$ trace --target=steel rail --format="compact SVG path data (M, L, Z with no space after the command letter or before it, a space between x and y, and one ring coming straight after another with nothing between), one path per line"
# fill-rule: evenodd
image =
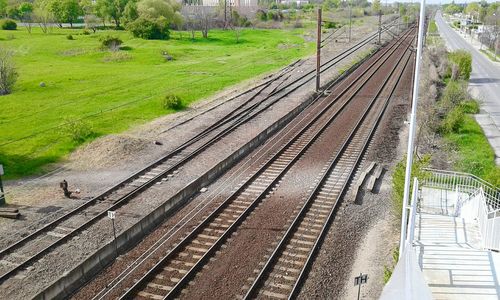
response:
M368 114L368 107L362 118L351 132L349 137L343 144L340 151L336 155L334 159L330 162L326 170L307 199L273 252L268 259L244 297L244 299L249 299L256 296L259 288L263 285L273 265L279 258L281 253L292 234L298 226L302 218L305 214L323 185L329 177L331 172L348 147L354 137ZM370 139L378 125L386 109L390 99L396 89L401 78L400 74L384 104L382 109L379 113L371 129L353 166L349 177L344 183L337 199L330 212L324 225L319 234L312 251L309 255L290 294L289 299L293 297L296 292L298 284L304 276L304 271L312 259L316 249L319 247L319 242L326 232L327 227L336 208L338 201L342 196L348 183L352 179L352 175L355 168L367 147ZM374 105L377 99L384 89L392 75L401 64L397 63L383 83L371 101L370 108ZM401 72L403 73L410 59L411 55L410 53ZM406 55L408 47L404 51L402 56Z
M116 282L110 287L107 287L105 290L101 291L99 297L96 298L101 299L104 297L117 285L123 280L121 279ZM126 277L142 264L151 254L141 259L141 261L133 264L137 265L128 271L126 275L123 275ZM151 248L147 251L151 253L152 253L158 250L163 244L160 244L154 248L155 249ZM330 84L330 87L336 84L337 81L334 81L334 82ZM320 98L320 96L317 97Z
M123 205L138 194L148 188L168 173L178 168L182 165L227 134L239 126L266 109L279 100L285 97L308 81L290 90L252 116L239 114L243 119L238 120L236 124L232 126L191 153L183 159L125 195L116 200L113 205L102 211L92 218L43 249L0 276L0 284L4 281L27 265L33 262L44 254L93 224L107 215L107 211L115 209ZM183 151L187 147L202 139L204 136L208 135L213 128L217 128L236 118L234 116L229 119L214 124L152 164L137 172L111 188L55 220L0 251L0 257L7 255L16 249L29 242L42 233L52 229L62 222L90 206L99 200L104 198L138 177ZM332 63L333 60L343 55L339 60L362 47L360 46L348 54L343 53L337 56L333 59L325 63L325 65L331 63L324 71L339 62ZM259 102L244 110L247 112L259 106ZM289 86L302 80L308 73L286 86ZM364 40L364 45L375 37L371 37ZM268 99L274 95L270 95L261 102ZM247 102L236 109L238 109L249 102ZM270 80L271 84L275 80ZM232 115L233 111L228 115Z
M309 121L307 125L298 133L276 154L263 166L244 184L239 188L230 196L209 216L200 224L173 249L164 257L128 290L120 299L127 299L133 295L143 284L161 268L163 264L169 260L173 256L193 238L205 225L209 224L211 219L223 210L229 201L242 191L254 180L271 164L293 143L317 121L336 101L332 101L313 119ZM268 192L294 162L314 141L314 137L303 149L272 182L266 188L240 216L213 245L190 271L173 287L168 296L176 293L180 288L190 277L194 276L195 271L200 267L202 262L206 260L220 245L220 244L232 231L253 209L264 195ZM326 124L315 135L315 137L320 135L331 123L335 118L349 103L347 100L336 113L330 117ZM351 100L368 80L367 78L363 83L351 97ZM373 76L388 58L388 56L369 77ZM349 90L349 87L336 97L336 100ZM350 84L351 88L361 77L360 75L355 81ZM379 60L375 61L372 66L376 65L383 56L381 56ZM370 68L365 71L365 75L370 69ZM395 51L396 47L389 56ZM391 47L386 52L393 48Z

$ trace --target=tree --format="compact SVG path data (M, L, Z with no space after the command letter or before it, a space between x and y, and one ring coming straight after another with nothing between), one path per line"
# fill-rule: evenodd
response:
M20 4L18 9L19 13L19 17L21 21L21 22L25 23L25 26L30 34L31 34L32 28L32 20L33 12L34 8L32 3L28 2L24 2Z
M0 48L0 95L5 95L11 93L13 87L17 79L18 75L12 59L12 52L3 48Z
M121 22L126 25L131 22L135 21L139 16L137 9L137 2L133 0L130 0L126 5L124 9L124 11L121 18Z
M85 28L88 29L92 30L95 34L100 23L100 19L96 16L92 14L89 14L84 16Z
M372 5L372 12L373 14L377 14L378 15L380 13L381 9L381 5L380 0L373 0Z
M120 19L123 14L125 7L129 0L97 0L96 5L96 10L97 15L103 18L103 19L108 18L112 19L115 24L116 28L120 28L121 22L120 24Z
M137 5L137 9L139 16L148 19L156 19L160 17L165 17L166 21L172 24L180 25L182 22L182 16L179 12L181 8L180 4L174 0L140 0Z
M0 0L0 16L2 17L6 17L7 15L7 10L8 4L7 0Z
M79 4L78 0L53 0L50 5L50 10L53 14L55 20L61 28L63 23L69 23L71 27L76 20L83 14L83 11Z
M54 17L50 9L50 2L48 1L37 1L36 3L35 1L35 6L33 14L34 14L34 20L37 22L44 33L48 33L50 26L49 28L49 23L53 22Z
M471 18L476 17L476 21L478 21L479 17L480 10L481 8L478 3L474 2L470 3L469 3L465 9L465 11Z

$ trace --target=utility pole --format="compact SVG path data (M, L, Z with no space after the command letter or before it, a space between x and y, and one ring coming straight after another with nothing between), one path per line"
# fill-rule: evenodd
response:
M379 23L378 38L378 44L381 45L381 26L382 22L381 24L382 16L382 11L380 8L379 13Z
M410 192L411 172L413 163L414 145L417 117L417 110L419 91L420 72L422 51L422 42L424 34L425 6L425 0L421 0L420 12L417 45L415 73L413 85L412 106L408 139L407 154L405 176L404 195L402 207L402 215L401 232L406 232L407 224L407 206L409 202ZM400 259L404 249L404 241L400 241L399 253Z
M320 88L320 61L321 41L322 20L322 9L318 7L317 14L317 38L316 67L316 92L319 92Z
M351 40L351 36L352 20L352 0L349 0L349 30L348 41L350 44Z
M4 165L0 164L0 205L6 204L5 203L5 194L2 181L1 176L4 175L4 171L3 166Z

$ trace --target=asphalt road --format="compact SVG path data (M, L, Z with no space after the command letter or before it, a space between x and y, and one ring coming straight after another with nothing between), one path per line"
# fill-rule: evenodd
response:
M500 165L500 62L496 63L492 61L474 47L470 42L470 37L466 40L446 23L439 11L435 18L441 37L445 40L449 50L463 49L472 54L472 71L469 86L470 91L473 96L481 102L481 113L476 115L476 119L483 129L490 143L495 151L497 165Z

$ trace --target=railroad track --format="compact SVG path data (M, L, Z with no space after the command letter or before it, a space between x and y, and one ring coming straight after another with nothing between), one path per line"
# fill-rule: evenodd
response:
M412 55L408 45L405 50L405 56L402 63L396 65L391 74L398 72L388 95L384 96L387 100L382 102L378 113L371 118L363 119L352 132L349 139L345 142L340 153L326 166L326 171L320 176L317 184L288 229L254 280L243 299L262 297L280 299L288 299L296 297L301 284L306 275L315 253L319 247L321 240L325 236L340 199L345 191L350 179L361 159L363 153L367 147L372 136L405 70L409 64ZM384 86L389 84L391 75L387 77ZM382 92L382 88L377 92L377 98Z
M154 184L160 181L165 181L175 174L182 165L223 137L288 95L314 78L314 71L308 72L288 82L293 67L301 62L295 62L277 76L258 86L255 93L245 102L227 115L160 159L111 188L105 191L83 204L6 247L0 251L0 259L9 263L9 267L0 267L0 283L6 280L38 259L54 248L75 236L99 220L103 219L107 215L107 211L117 209ZM363 47L373 39L376 35L371 35L345 52L332 58L322 65L322 72L326 72L330 68L349 55ZM241 94L248 94L252 92L247 91Z
M197 273L223 244L226 239L233 233L242 222L276 185L282 177L328 127L336 117L340 113L348 106L350 101L361 89L384 63L389 59L390 55L382 56L373 64L373 68L366 70L365 75L358 77L341 92L334 97L313 119L308 121L299 132L294 135L282 148L230 196L210 215L181 241L123 295L120 299L139 298L162 299L176 296L194 277ZM386 53L394 54L398 46L387 49ZM368 106L360 120L363 120L372 104ZM104 299L110 292L100 296ZM356 132L353 128L351 136ZM401 45L404 41L395 44ZM344 95L344 101L340 100Z

